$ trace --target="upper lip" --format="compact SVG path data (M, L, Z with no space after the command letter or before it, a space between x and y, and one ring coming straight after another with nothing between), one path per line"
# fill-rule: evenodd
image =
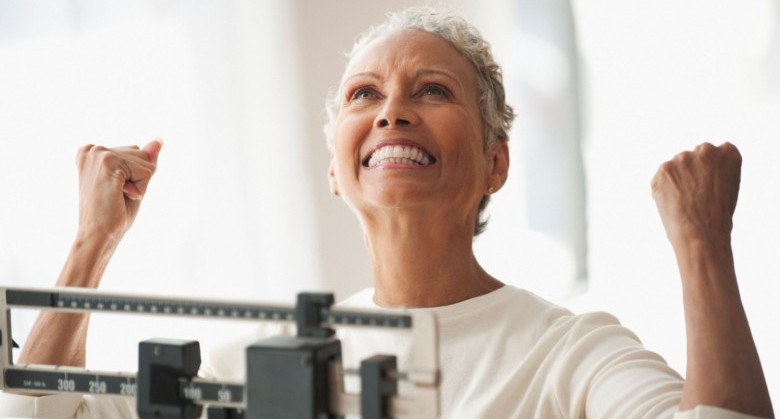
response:
M383 140L372 146L366 154L362 156L361 163L363 166L367 166L372 155L378 150L387 146L406 146L418 148L430 158L432 164L437 160L429 150L417 142L407 139L389 139L387 140Z

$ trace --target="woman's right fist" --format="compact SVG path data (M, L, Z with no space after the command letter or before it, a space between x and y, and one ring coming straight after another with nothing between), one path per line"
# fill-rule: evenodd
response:
M76 160L79 173L79 228L82 233L106 235L118 241L132 225L149 182L156 169L158 155L162 146L162 140L156 139L141 148L134 146L107 148L100 146L88 145L79 149Z

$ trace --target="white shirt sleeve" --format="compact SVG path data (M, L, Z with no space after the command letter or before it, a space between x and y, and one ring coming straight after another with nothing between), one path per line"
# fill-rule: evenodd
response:
M135 398L116 396L110 396L94 397L89 395L71 394L61 394L41 396L35 396L19 395L0 392L0 419L19 418L67 419L137 419ZM204 409L202 417L206 417L206 409Z
M106 418L129 419L137 419L136 410L136 398L115 396L97 397L86 395L83 400L76 413L75 419L89 419Z
M0 392L0 415L4 418L34 418L69 419L74 417L82 402L82 397L79 395L56 395L42 396L38 397L12 394Z
M756 416L744 414L719 408L707 406L697 406L696 408L682 412L675 413L674 419L762 419Z
M684 412L678 412L679 401L683 391L684 381L660 356L644 348L637 337L629 330L622 326L611 316L605 313L591 313L570 319L568 336L563 346L564 352L557 367L552 372L558 379L554 384L555 393L565 417L576 417L599 418L655 418L692 419L756 419L756 417L716 407L700 406Z

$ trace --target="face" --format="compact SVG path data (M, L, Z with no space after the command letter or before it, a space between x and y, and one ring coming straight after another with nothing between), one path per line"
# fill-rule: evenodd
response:
M497 190L505 180L508 158L506 145L501 142L489 150L484 151L483 124L479 103L480 95L475 67L447 41L435 35L421 31L407 30L374 41L353 58L347 68L342 82L339 113L336 119L329 176L331 185L359 214L369 216L378 209L419 209L434 214L459 217L472 229L478 204L490 186Z

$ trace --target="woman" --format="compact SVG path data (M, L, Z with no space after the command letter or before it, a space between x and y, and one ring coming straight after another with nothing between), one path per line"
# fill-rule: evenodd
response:
M476 30L460 18L426 9L409 9L371 30L356 45L330 109L331 121L325 129L332 158L328 175L332 192L344 199L361 221L372 260L372 288L346 300L345 306L424 309L436 313L440 327L443 417L629 418L634 417L716 418L774 417L766 385L738 292L730 245L731 220L737 199L741 159L735 146L704 144L663 164L653 180L653 195L678 260L683 287L688 343L688 368L686 382L609 315L597 313L576 316L525 291L505 285L482 269L472 252L472 238L484 228L480 215L491 195L503 187L509 167L507 132L514 114L505 103L500 70ZM81 204L79 233L57 285L97 287L109 258L134 219L155 167L162 143L157 140L144 146L114 149L86 146L78 152ZM36 323L19 362L83 365L87 316L43 313ZM207 371L223 378L242 371L225 351L216 351ZM347 357L359 357L361 342L346 334L342 336ZM406 343L392 341L403 352Z

